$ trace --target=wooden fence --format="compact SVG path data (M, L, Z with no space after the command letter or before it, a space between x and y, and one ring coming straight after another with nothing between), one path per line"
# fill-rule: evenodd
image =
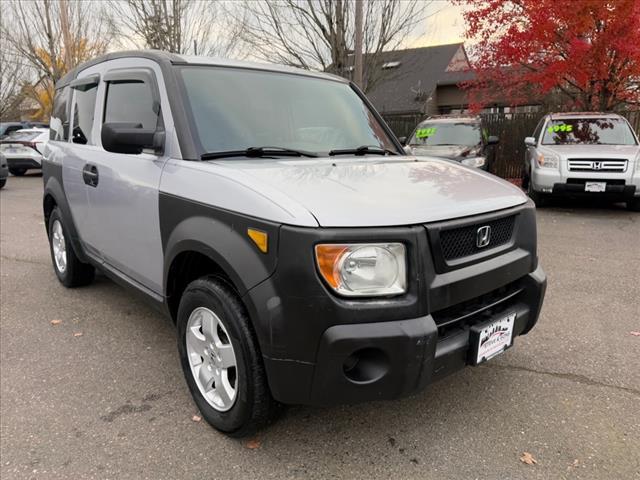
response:
M490 168L491 172L503 178L517 179L521 177L525 151L524 138L532 135L538 122L545 114L543 111L534 113L492 113L480 114L490 135L497 135L501 141L495 148L494 155L490 162ZM417 124L424 119L424 115L407 114L409 115L383 115L386 122L398 137L409 136ZM621 114L627 118L636 132L640 133L640 111L622 111Z

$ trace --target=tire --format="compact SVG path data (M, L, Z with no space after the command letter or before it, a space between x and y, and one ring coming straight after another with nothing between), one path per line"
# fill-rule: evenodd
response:
M548 195L538 192L533 189L533 185L531 180L531 176L527 176L527 194L536 205L538 208L544 207L548 205L549 201Z
M65 287L72 288L90 284L93 280L95 275L95 271L94 267L79 260L73 248L72 243L65 240L68 239L67 230L61 217L59 209L56 206L50 215L48 229L49 234L50 252L55 273L59 280Z
M628 210L636 212L640 212L640 197L636 197L632 199L627 201L627 206Z
M27 170L26 168L9 168L9 171L12 175L17 176L24 176Z
M178 347L181 363L187 384L195 402L206 421L216 429L230 436L243 437L254 433L274 420L280 407L273 398L269 389L263 363L256 338L244 307L231 287L216 277L204 277L190 283L185 290L180 301L177 320L178 334Z
M0 178L0 189L2 189L5 185L7 181L7 179L6 178L2 178L1 180Z

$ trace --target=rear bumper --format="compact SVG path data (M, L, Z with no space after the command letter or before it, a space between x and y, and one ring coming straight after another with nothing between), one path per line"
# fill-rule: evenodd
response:
M8 169L15 168L38 169L42 168L40 161L32 158L7 158Z

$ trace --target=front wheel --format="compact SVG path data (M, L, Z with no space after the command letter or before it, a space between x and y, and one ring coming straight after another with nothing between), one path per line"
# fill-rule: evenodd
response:
M538 207L543 207L548 205L548 195L534 190L532 181L531 180L531 176L527 176L527 194L536 205Z
M195 402L203 416L213 427L231 436L238 437L250 435L273 420L278 410L278 405L271 395L257 341L244 307L233 290L224 282L214 277L204 277L189 284L181 299L178 312L178 346L182 368L189 388Z
M627 207L630 211L639 212L640 212L640 197L636 197L632 199L627 201Z
M0 178L0 189L2 189L5 185L7 180L6 178L2 178L1 180Z
M9 168L9 171L12 175L17 176L24 176L27 170L26 168Z
M55 273L59 280L64 286L69 288L81 286L91 283L94 278L95 272L94 267L79 260L68 237L66 228L59 210L56 206L49 217L49 234L50 250Z

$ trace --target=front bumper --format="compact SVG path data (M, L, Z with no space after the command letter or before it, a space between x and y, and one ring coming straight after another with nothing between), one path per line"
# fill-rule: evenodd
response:
M315 364L308 364L265 358L272 392L277 399L285 403L301 403L321 406L398 398L417 393L431 383L463 368L470 363L470 326L488 319L486 311L469 320L463 325L443 333L432 315L406 320L358 324L336 325L326 330L322 336ZM539 269L522 279L523 290L516 297L492 310L490 316L496 319L513 312L517 313L513 334L514 338L531 330L537 322L542 304L546 287L546 275Z
M635 185L629 185L622 183L613 183L598 179L593 181L599 181L607 183L605 192L585 192L585 181L577 181L565 183L557 183L553 185L552 194L556 196L585 197L600 198L605 197L612 200L621 200L619 201L629 200L640 193L637 190Z
M533 188L536 192L550 194L557 196L588 197L606 197L611 199L624 201L634 197L640 196L640 171L634 171L634 165L628 166L628 171L619 173L575 172L568 171L563 163L561 171L557 169L535 168L532 172L531 182ZM585 191L584 185L586 181L593 182L603 182L607 183L606 191L594 193Z

